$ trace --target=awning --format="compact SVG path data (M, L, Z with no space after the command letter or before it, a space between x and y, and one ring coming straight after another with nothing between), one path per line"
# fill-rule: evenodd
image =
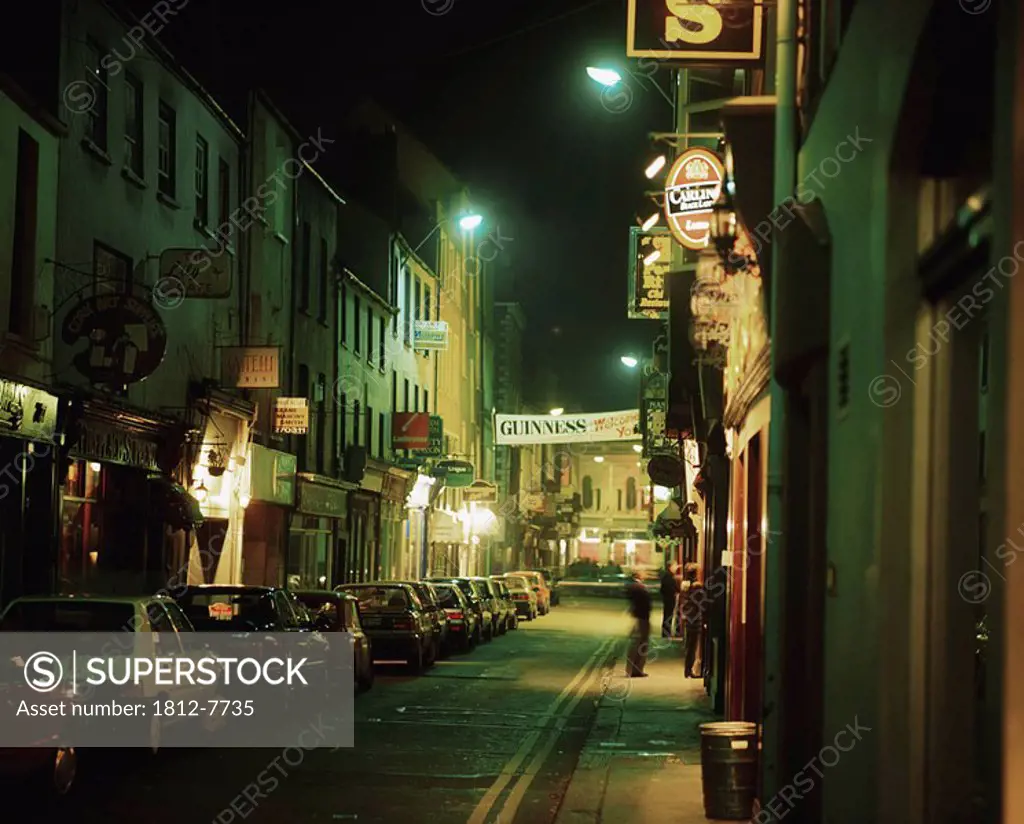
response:
M300 473L298 477L297 509L301 514L338 519L344 518L348 507L348 491L355 488L353 484L347 484L330 478L309 473Z

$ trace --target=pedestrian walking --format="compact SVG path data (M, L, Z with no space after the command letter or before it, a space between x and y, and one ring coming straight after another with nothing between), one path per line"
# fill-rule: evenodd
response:
M687 678L700 678L701 675L693 671L699 646L703 631L707 597L705 589L698 579L698 575L696 565L687 565L685 572L686 581L684 585L685 593L684 615L685 627L685 639L684 644L685 654L685 672Z
M661 595L663 607L662 637L674 637L676 633L676 615L678 599L682 588L676 576L676 562L669 562L663 570L661 578Z
M645 668L650 637L650 617L652 606L650 595L638 574L633 573L632 581L627 588L627 596L630 602L630 611L634 621L627 653L626 668L626 677L646 677Z

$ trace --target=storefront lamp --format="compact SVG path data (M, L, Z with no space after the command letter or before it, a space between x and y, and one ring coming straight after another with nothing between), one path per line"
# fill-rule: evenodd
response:
M666 159L665 155L660 155L652 161L645 170L645 175L648 179L652 179L666 166Z
M239 497L239 504L242 509L247 508L251 500L249 494L241 494Z
M192 490L192 495L198 503L202 503L207 499L208 491L203 481L202 480L198 486Z
M660 218L660 212L655 212L646 219L641 225L641 229L644 233L648 231L657 224Z

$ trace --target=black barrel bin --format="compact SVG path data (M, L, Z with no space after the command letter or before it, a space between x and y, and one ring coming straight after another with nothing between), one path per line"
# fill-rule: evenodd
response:
M747 722L714 722L701 725L701 754L703 801L706 818L714 820L747 821L753 816L753 807L757 789L758 740L756 724Z

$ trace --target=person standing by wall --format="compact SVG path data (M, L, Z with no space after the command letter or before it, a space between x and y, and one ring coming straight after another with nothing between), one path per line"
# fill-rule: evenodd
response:
M661 578L661 595L663 607L662 632L662 637L674 637L676 629L675 622L678 598L681 590L680 584L676 576L676 565L675 561L669 561L663 570Z
M630 603L630 611L634 621L627 653L626 668L626 677L646 677L645 668L650 637L650 617L652 606L650 595L638 574L634 573L626 593Z
M685 626L685 672L687 678L700 678L701 674L693 672L698 650L704 627L704 617L706 610L707 595L703 586L698 579L698 573L696 564L688 564L685 570L686 583L684 584L685 600L683 611Z

